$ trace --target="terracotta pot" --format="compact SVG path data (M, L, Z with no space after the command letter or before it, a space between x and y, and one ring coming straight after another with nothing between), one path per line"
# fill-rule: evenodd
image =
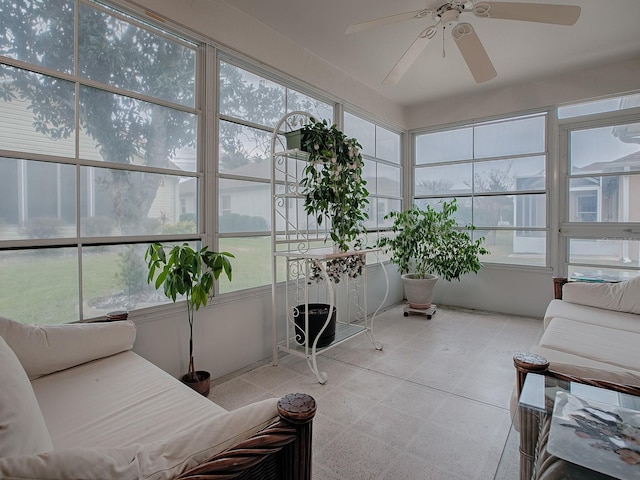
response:
M401 277L404 284L405 295L411 308L420 309L427 309L431 307L433 296L434 288L439 277L435 275L426 274L425 278L421 278L414 274L405 274Z
M195 373L198 379L194 379L192 375L188 374L183 375L181 379L182 382L191 388L204 396L208 396L210 389L210 373L206 371L196 371Z

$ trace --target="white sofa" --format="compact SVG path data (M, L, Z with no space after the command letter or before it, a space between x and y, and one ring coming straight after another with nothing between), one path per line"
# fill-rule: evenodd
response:
M627 281L616 283L567 282L562 286L561 297L551 301L547 308L544 318L544 331L539 343L529 351L546 357L550 364L549 370L582 378L588 378L629 385L640 386L640 276Z
M543 370L580 379L624 385L640 388L640 276L624 282L614 283L569 282L561 278L555 279L555 297L547 307L543 321L544 331L538 343L530 348L526 354L517 354L514 358L518 380L513 391L510 404L513 417L521 387L527 372L540 372L539 358L531 359L528 353L544 357L548 363Z
M263 400L230 412L192 390L165 372L131 351L136 335L135 324L129 321L38 326L26 325L0 317L0 479L166 479L178 477L186 471L220 457L224 467L236 468L237 459L227 460L230 447L251 440L256 447L255 435L267 438L265 427L278 427L280 448L289 442L282 442L295 428L278 419L282 412L282 399ZM308 424L308 456L310 461L310 420L315 412L315 402L312 413L305 409L296 421ZM310 478L310 466L306 477L296 465L295 478Z

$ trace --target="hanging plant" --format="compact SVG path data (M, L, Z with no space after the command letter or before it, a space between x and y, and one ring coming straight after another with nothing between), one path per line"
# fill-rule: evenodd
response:
M341 251L347 251L351 248L362 247L362 237L366 230L363 222L369 217L364 210L368 204L368 192L365 187L366 183L362 178L363 159L360 152L362 147L355 138L349 138L334 125L329 126L326 120L320 121L311 117L309 123L302 127L302 149L308 153L309 157L300 182L305 199L304 208L307 214L314 217L320 226L326 218L331 220L330 238Z

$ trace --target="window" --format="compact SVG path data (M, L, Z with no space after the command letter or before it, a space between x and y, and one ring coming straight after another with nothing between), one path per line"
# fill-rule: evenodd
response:
M196 75L200 46L173 33L150 26L101 3L65 1L0 1L3 19L0 29L0 263L1 312L21 321L54 323L75 321L100 316L111 310L132 309L168 302L147 283L143 254L148 243L160 238L176 240L199 240L198 205L201 177L197 142L201 108L196 94L200 81ZM39 292L25 301L20 292L26 289Z
M640 189L640 115L622 111L640 105L639 94L559 108L559 115L565 119L561 125L561 148L567 153L563 179L564 217L561 226L561 246L564 252L564 265L570 277L585 279L625 279L640 273L640 198L637 194ZM592 112L600 115L589 116ZM601 112L610 112L607 116Z
M363 173L363 179L367 182L366 187L369 192L368 219L365 224L368 231L375 231L391 226L391 222L383 218L390 211L402 209L402 196L401 135L350 113L344 112L344 133L349 137L356 138L362 146L362 154L364 162Z
M261 74L255 73L226 61L219 61L219 117L218 200L219 240L220 250L232 251L241 248L243 254L234 260L233 283L221 285L221 291L226 292L268 285L272 283L271 268L271 203L271 136L276 123L284 114L294 111L307 111L316 118L333 122L333 105L299 92Z
M414 201L418 206L432 205L436 209L442 200L457 199L458 205L456 220L461 224L473 223L477 228L474 234L485 238L484 246L492 253L482 261L498 263L541 266L546 266L547 222L546 167L547 163L546 114L542 113L498 120L415 134Z

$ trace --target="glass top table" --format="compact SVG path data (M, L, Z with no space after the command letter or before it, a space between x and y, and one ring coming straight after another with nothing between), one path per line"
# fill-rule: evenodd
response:
M626 480L640 480L640 397L574 382L569 382L551 377L529 373L526 377L520 398L495 476L495 480L621 479Z

